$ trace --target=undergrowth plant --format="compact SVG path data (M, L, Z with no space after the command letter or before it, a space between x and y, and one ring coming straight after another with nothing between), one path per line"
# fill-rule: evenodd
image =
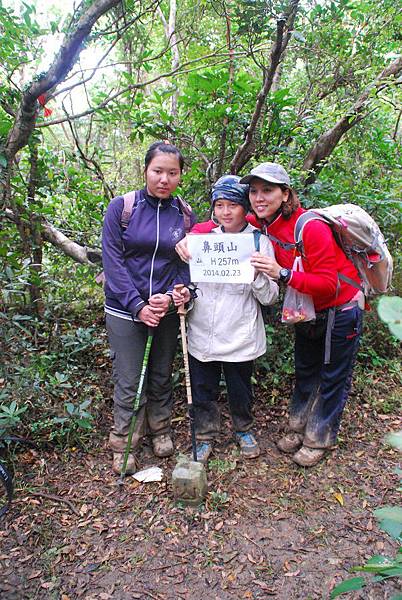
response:
M330 596L332 600L343 594L361 589L370 584L380 582L390 578L402 578L402 506L384 506L374 510L374 514L379 523L379 527L401 544L393 557L381 555L374 555L362 566L354 567L354 571L370 574L372 578L367 580L363 577L353 577L342 582L333 589ZM382 297L379 302L378 309L379 316L388 326L395 338L402 339L402 297ZM402 452L402 431L387 435L387 442ZM402 600L402 594L396 594L389 600ZM402 477L402 471L398 469L398 474ZM402 491L401 486L398 491Z
M62 447L70 445L86 445L95 422L89 407L102 399L96 368L99 357L104 364L103 357L106 352L102 326L98 329L95 325L74 327L67 319L59 319L53 315L41 320L34 316L9 312L0 314L2 353L5 359L0 366L0 437L22 435L37 443L50 443Z

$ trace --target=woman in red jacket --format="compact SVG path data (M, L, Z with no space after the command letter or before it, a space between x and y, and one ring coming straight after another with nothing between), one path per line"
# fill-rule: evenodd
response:
M292 271L294 259L294 229L296 221L303 212L295 191L291 188L289 176L283 167L276 163L261 163L239 182L250 184L249 197L252 208L264 233L269 236L274 246L275 258L263 256L256 252L251 263L259 270L288 286L312 296L317 317L315 322L295 324L295 386L291 402L288 432L276 443L282 452L293 454L292 459L301 466L308 467L315 465L324 457L325 453L335 445L341 417L351 385L353 367L361 333L364 298L359 289L360 280L357 270L337 244L329 226L321 221L313 220L306 223L303 230L303 272ZM202 232L208 224L199 224L191 232ZM339 278L340 273L352 283Z
M241 179L241 183L250 183L249 197L254 213L261 222L264 231L270 237L275 249L275 259L255 254L252 261L255 267L288 286L312 296L317 316L315 323L302 323L295 325L295 386L290 407L289 432L276 443L281 451L293 454L293 461L302 466L309 467L318 463L335 444L341 417L351 385L353 367L361 333L364 298L359 288L360 280L357 270L336 242L329 226L321 221L313 220L306 223L303 230L303 272L293 271L294 253L294 229L296 221L303 212L296 194L290 185L290 179L284 168L275 163L262 163ZM340 279L340 273L348 280Z

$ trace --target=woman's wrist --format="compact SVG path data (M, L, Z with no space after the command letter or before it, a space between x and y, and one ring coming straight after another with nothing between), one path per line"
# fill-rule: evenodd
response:
M292 274L292 273L291 269L285 268L280 268L279 270L278 277L278 281L286 284L290 281Z

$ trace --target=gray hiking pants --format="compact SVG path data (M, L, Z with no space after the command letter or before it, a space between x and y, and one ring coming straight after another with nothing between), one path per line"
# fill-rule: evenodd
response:
M112 360L114 388L114 424L110 436L110 447L117 452L123 452L133 412L133 405L138 387L148 333L146 324L129 321L107 314L106 321ZM155 436L170 432L171 416L173 402L171 377L173 362L177 345L179 322L178 314L174 313L165 316L155 329L149 359L132 445L134 449L143 435L148 434Z

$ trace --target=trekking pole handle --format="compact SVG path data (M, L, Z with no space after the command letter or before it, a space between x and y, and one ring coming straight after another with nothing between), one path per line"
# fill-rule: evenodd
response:
M187 312L184 303L177 307L177 312L180 316L182 315L186 315ZM180 292L185 287L184 284L176 284L174 287L175 291Z

